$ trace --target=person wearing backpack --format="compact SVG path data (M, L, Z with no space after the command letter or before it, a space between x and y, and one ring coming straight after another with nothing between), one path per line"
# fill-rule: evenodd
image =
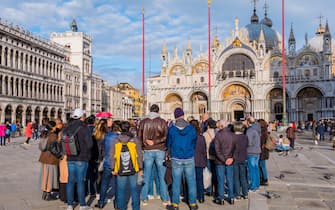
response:
M91 150L93 143L91 133L89 129L85 123L85 111L81 109L75 109L72 115L73 119L63 131L62 134L62 144L69 148L63 148L63 151L66 150L67 157L68 173L68 182L66 187L67 201L67 210L73 210L74 195L75 183L77 183L77 193L80 206L79 210L91 210L91 207L87 206L85 198L85 181L88 165L88 161L90 160ZM76 151L77 155L71 155L70 144L66 144L66 140L64 140L64 137L71 138L79 145Z
M127 210L127 191L130 191L132 201L131 205L133 210L140 210L140 194L138 184L138 176L142 176L143 160L143 153L142 149L141 144L137 138L130 132L130 123L126 121L122 121L120 125L121 133L111 145L110 154L110 166L112 169L112 174L117 176L116 179L117 186L116 199L117 206L119 210ZM129 187L129 190L126 188Z

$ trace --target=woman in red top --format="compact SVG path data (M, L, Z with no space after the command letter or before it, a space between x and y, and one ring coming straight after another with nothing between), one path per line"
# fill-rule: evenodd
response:
M26 128L25 135L27 139L26 139L25 143L28 144L29 144L29 141L32 137L32 125L31 121L29 121L26 126Z

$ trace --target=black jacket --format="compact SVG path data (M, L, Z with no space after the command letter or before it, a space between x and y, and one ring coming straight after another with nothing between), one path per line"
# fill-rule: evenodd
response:
M88 127L83 121L79 120L72 120L64 130L63 132L71 131L72 132L76 131L79 126L81 127L77 133L77 137L79 142L80 152L78 156L71 156L67 157L67 161L89 161L91 156L91 151L93 144L91 133Z
M197 167L201 167L203 168L207 166L207 155L206 144L204 136L200 135L198 135L195 149L195 153L194 158L196 168Z

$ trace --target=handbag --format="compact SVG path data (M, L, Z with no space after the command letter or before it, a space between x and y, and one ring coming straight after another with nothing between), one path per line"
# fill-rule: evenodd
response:
M206 166L203 170L203 180L204 188L206 189L211 186L212 182L211 184L212 174Z
M268 137L265 144L265 148L269 150L272 150L276 148L276 144L274 142L272 137L270 136L268 136Z
M46 151L47 151L47 144L48 138L40 138L39 146L39 150L43 152Z

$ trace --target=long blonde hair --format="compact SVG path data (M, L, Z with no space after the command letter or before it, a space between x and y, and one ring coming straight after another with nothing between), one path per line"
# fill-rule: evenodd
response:
M105 135L107 132L108 127L107 126L107 120L105 119L100 119L97 125L96 126L93 134L96 140L103 140L105 136Z

